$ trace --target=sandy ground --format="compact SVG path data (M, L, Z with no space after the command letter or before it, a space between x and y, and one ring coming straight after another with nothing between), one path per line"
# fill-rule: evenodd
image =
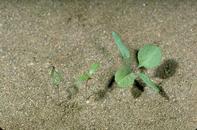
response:
M70 0L0 0L0 110L0 127L4 130L114 130L195 130L197 126L197 50L197 0L168 0L164 1L156 0ZM169 101L147 88L137 99L133 97L130 89L118 89L115 83L111 91L104 91L107 84L119 64L119 54L111 36L112 31L119 33L125 43L132 52L147 43L153 43L159 45L163 52L163 57L162 61L173 59L178 65L173 76L166 79L162 79L162 86L169 97ZM99 62L103 65L100 69L87 84L81 87L76 95L72 95L71 99L68 98L68 89L72 88L75 78L82 73L94 62ZM60 84L59 88L52 86L49 73L50 66L54 66L64 74L64 81ZM156 70L154 69L150 71L154 80L155 78L152 73Z

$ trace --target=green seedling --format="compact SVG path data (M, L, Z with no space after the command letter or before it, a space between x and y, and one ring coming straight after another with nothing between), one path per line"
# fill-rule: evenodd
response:
M134 73L132 70L131 65L131 55L128 48L124 45L120 37L114 32L112 32L112 36L120 52L120 53L122 60L122 65L117 71L115 75L115 80L119 88L127 88L132 86L134 82L135 79L139 77L148 87L157 92L159 92L161 91L159 87L144 73L142 72L138 73ZM143 67L147 69L153 68L159 65L161 61L162 54L161 53L161 49L155 45L149 44L147 44L139 50L137 58L138 58L139 63L138 68L142 68Z
M89 69L90 70L88 70L81 75L80 74L79 79L78 77L75 83L78 88L81 84L82 84L90 79L91 79L92 75L94 75L99 68L100 68L100 64L99 63L95 63L91 65Z
M53 66L52 65L52 69L50 73L53 86L58 87L59 85L63 80L63 78L60 72Z

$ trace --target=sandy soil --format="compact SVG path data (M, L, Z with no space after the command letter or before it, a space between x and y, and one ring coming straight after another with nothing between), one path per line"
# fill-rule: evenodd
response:
M70 0L0 0L0 110L0 127L4 130L103 130L143 130L147 129L154 130L195 130L197 126L197 51L197 0L168 0L164 1L156 0ZM112 31L119 33L125 43L132 52L147 43L154 43L161 47L163 51L163 57L162 61L171 60L176 61L178 66L171 77L162 80L162 86L169 97L169 101L147 88L138 98L134 98L130 89L118 89L115 83L113 89L105 91L106 86L114 72L119 64L119 54L111 36ZM97 74L85 85L80 88L78 93L74 95L69 99L68 89L72 89L74 79L88 68L90 64L95 62L99 62L103 65ZM52 86L49 73L50 66L55 66L58 70L62 71L65 79L58 88ZM149 71L155 81L158 79L154 77L155 69Z

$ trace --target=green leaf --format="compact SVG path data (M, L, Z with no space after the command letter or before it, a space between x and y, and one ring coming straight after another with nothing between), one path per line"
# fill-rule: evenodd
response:
M89 74L85 72L84 74L80 75L75 84L76 84L76 85L78 88L81 84L90 79L90 78Z
M136 80L136 75L133 73L129 73L131 74L126 75L123 79L118 82L117 83L120 88L126 88L132 85L133 85L135 78Z
M131 68L129 66L125 65L123 66L116 72L115 76L115 80L118 85L118 87L122 88L126 88L133 84L136 77L137 76L133 73L131 73Z
M143 73L139 73L139 76L147 86L157 92L160 92L160 88L151 80L150 79L147 75Z
M115 43L117 46L123 59L124 60L129 61L127 60L131 61L131 59L129 58L131 58L129 50L123 43L120 37L117 33L113 32L112 31L112 36L115 42Z
M62 75L60 74L58 70L54 69L56 68L54 66L51 71L51 75L52 83L54 86L59 86L59 85L63 79Z
M125 65L121 66L119 70L116 72L115 77L115 81L117 81L117 82L123 78L124 78L126 74L127 75L131 72L131 68L129 66Z
M92 64L88 72L89 76L91 76L100 68L100 64L99 63L96 63Z
M75 83L78 88L82 83L83 83L92 78L90 77L97 72L96 71L100 68L100 64L99 63L95 63L91 65L88 71L85 72L81 75L79 77L76 81Z
M138 56L139 66L137 67L153 68L159 65L161 61L162 53L161 54L161 49L155 45L148 44L146 45L142 48L139 51Z
M90 78L89 74L85 73L81 75L80 75L79 79L77 80L81 82L86 81L89 79L90 79Z

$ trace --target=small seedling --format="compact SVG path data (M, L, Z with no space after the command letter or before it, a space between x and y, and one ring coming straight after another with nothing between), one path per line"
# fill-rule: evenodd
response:
M135 79L138 77L145 83L148 87L157 92L159 92L161 91L159 87L144 73L142 72L138 73L134 73L132 70L131 65L131 55L128 48L126 47L119 36L114 32L112 32L112 36L120 52L122 60L122 65L117 71L115 75L115 80L119 88L127 88L133 85ZM159 65L161 61L162 54L161 53L161 49L155 45L149 44L148 44L139 49L138 55L137 57L139 62L138 64L138 68L144 68L148 69L153 68Z
M88 71L84 72L83 74L79 76L80 77L76 79L75 85L78 87L82 84L90 79L91 79L92 75L94 75L99 68L100 68L100 64L99 63L95 63L91 65Z
M59 85L63 80L63 78L60 72L53 66L52 65L52 69L50 73L53 86L58 87Z

